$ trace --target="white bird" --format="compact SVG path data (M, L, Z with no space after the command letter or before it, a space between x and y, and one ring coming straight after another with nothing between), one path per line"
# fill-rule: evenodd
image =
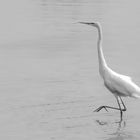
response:
M103 79L105 87L116 97L119 108L107 106L101 106L95 110L97 112L101 110L103 107L107 112L107 108L119 110L120 111L121 119L122 121L122 112L127 110L121 98L122 97L129 97L140 98L140 87L135 84L132 80L131 77L120 74L119 74L115 72L110 68L108 66L104 57L104 55L102 49L102 29L100 23L97 22L95 23L80 22L78 23L90 25L97 28L98 32L98 37L97 46L98 54L99 66L99 70L100 74ZM121 107L120 100L123 106L123 110Z

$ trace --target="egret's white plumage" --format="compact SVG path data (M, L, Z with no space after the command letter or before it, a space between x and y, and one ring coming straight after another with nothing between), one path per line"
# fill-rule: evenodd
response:
M114 94L118 96L122 96L137 97L135 98L139 97L140 99L140 88L132 81L131 77L130 77L123 75L117 73L113 71L109 68L107 68L103 78L104 79L104 83L107 88Z
M106 106L102 106L95 111L99 111L103 108L110 108L120 110L122 115L122 111L126 111L126 108L121 98L121 96L126 97L126 96L131 97L140 98L140 87L135 84L132 80L131 77L120 74L119 74L115 72L110 68L108 66L105 60L102 48L102 29L100 23L97 22L95 23L80 22L80 23L90 25L96 27L98 31L98 39L97 46L98 54L99 66L99 70L100 74L104 81L104 85L114 94L117 100L119 105L119 109L117 108ZM123 110L121 109L119 101L119 97L125 109Z

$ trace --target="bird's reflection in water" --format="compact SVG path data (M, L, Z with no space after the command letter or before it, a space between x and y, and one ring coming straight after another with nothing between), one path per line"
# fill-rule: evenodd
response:
M107 133L107 138L103 138L106 140L122 140L129 139L133 139L134 137L130 132L126 132L125 127L126 129L126 121L124 120L114 122L106 121L96 120L96 123L103 128L104 128L105 133ZM108 131L109 128L109 133Z

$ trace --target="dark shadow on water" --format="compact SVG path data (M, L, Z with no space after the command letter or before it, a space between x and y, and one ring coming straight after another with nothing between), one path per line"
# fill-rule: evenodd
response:
M127 124L125 120L118 121L112 122L108 121L96 120L96 122L99 126L103 128L105 133L106 137L103 138L106 140L124 140L128 139L126 140L131 140L135 138L132 133L128 132L127 133L126 127L127 127L126 123Z

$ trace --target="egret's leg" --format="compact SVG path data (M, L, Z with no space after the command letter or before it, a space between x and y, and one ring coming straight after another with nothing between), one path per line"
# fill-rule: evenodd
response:
M120 112L121 122L122 120L122 116L123 114L120 103L119 102L118 96L114 96L116 97L119 108Z
M119 110L120 112L120 116L121 120L119 121L122 121L123 111L126 111L126 108L124 103L123 102L123 101L120 96L114 96L116 97L119 108L107 106L101 106L94 111L94 112L98 112L102 109L104 108L107 112L107 108L112 109ZM122 104L124 108L125 109L121 109L121 104L120 106L119 97L120 99Z
M121 113L121 117L122 115L122 111L125 111L126 109L126 108L121 98L120 99L124 107L124 109L121 109L121 106L119 102L118 96L115 96L117 100L117 102L119 106L119 108L107 106L101 106L94 111L94 112L98 112L102 109L104 108L107 112L108 111L107 108L112 109L119 110Z
M124 108L123 110L122 108L122 111L126 111L127 109L121 97L119 95L119 97Z
M120 110L119 108L107 106L101 106L94 111L94 112L98 112L102 109L104 108L107 112L108 111L107 108L111 109Z

